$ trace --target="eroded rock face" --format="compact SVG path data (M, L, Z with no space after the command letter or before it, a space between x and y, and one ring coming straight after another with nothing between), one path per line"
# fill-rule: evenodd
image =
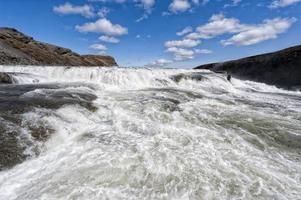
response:
M261 82L268 84L275 85L287 89L294 89L301 88L301 45L297 46L286 49L272 53L254 56L232 61L221 63L215 63L204 65L199 66L194 69L209 69L213 71L225 71L234 76L245 79Z
M0 28L0 65L36 65L59 66L117 66L117 64L113 57L108 56L94 55L80 55L74 52L69 49L45 43L37 41L30 37L20 32L15 29L7 28Z

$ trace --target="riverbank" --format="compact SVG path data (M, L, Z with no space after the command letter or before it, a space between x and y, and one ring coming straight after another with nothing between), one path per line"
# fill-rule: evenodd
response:
M31 37L24 34L15 29L11 28L0 28L0 65L23 65L56 66L106 66L104 67L118 66L114 58L110 56L96 55L80 55L76 53L69 49L46 43L37 41Z
M208 69L215 72L224 71L231 75L242 79L255 81L277 86L286 89L292 90L296 90L301 89L301 45L299 45L279 51L271 53L253 56L236 60L219 63L215 63L203 65L197 67L194 69Z

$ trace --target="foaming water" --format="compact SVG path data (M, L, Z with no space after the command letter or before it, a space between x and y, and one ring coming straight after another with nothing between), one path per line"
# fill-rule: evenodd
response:
M298 199L301 195L301 93L283 90L264 84L234 79L229 83L224 75L201 70L96 68L34 67L16 67L0 66L0 71L15 72L14 79L18 84L70 84L62 88L39 88L22 95L53 95L53 90L60 95L62 91L75 96L86 92L97 96L92 105L97 109L90 109L82 104L68 104L55 108L44 108L38 107L22 114L23 122L50 127L53 133L43 144L38 143L40 153L9 169L0 172L0 199L185 199Z

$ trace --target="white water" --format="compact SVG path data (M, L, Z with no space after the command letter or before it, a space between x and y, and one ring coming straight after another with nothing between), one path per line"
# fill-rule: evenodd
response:
M233 79L230 84L223 75L203 71L205 79L201 81L184 79L177 83L170 78L174 74L197 72L192 70L134 69L102 68L26 67L14 67L0 66L0 71L27 73L22 75L13 75L17 83L80 83L83 87L71 87L66 89L92 92L98 96L94 103L98 110L92 111L78 105L70 105L54 110L37 109L24 115L24 120L34 123L41 121L56 130L43 147L42 152L39 156L31 158L9 170L0 172L0 200L17 199L230 199L300 199L301 195L301 93L287 91L263 84Z

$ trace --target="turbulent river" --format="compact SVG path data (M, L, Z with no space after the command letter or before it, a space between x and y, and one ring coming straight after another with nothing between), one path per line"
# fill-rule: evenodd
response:
M155 69L94 68L36 67L16 67L0 66L0 71L9 72L15 83L11 85L0 85L0 200L103 199L301 199L301 92L286 91L275 87L249 81L243 81L233 78L230 83L224 75L201 70Z

